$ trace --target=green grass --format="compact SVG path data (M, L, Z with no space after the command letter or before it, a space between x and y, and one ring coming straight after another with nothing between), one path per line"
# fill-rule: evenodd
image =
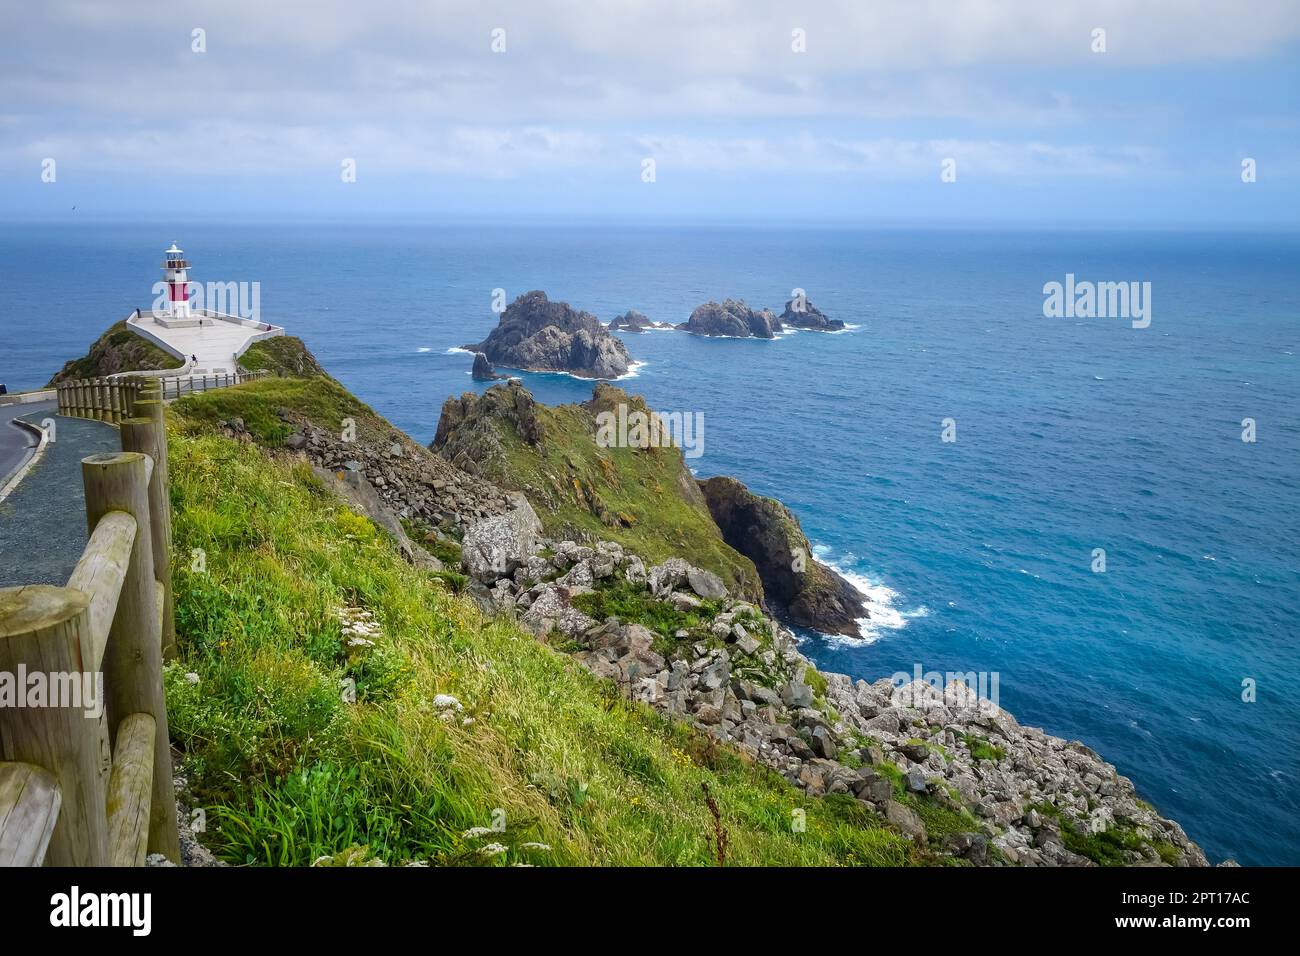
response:
M350 418L356 423L356 438L380 440L393 432L392 426L330 377L320 375L306 378L265 378L233 387L198 393L179 400L175 406L181 416L202 431L220 421L241 418L249 432L263 445L276 448L294 430L277 415L278 409L283 408L299 413L322 428L342 430L344 419Z
M504 471L484 476L528 495L551 537L580 538L586 534L620 543L653 564L675 556L688 556L692 564L718 573L733 594L756 600L763 592L752 562L728 546L723 540L678 448L599 447L596 443L593 412L575 405L548 406L538 403L535 410L547 437L540 445L530 445L509 427L498 422L497 431L505 452Z
M253 343L239 358L239 364L249 371L265 370L281 376L311 376L325 372L300 339L292 336L276 336Z
M721 609L718 601L702 601L699 609L680 611L668 603L654 599L643 585L634 585L620 578L610 583L600 582L601 586L592 593L577 595L572 600L573 605L596 620L603 622L608 616L615 616L625 623L638 623L657 633L665 644L672 645L679 643L676 632L683 629L693 632L690 638L684 639L688 643L701 640L714 640L704 627Z
M977 760L989 760L996 763L1004 758L1006 754L1004 748L994 745L985 738L970 734L966 734L963 739L967 745L973 759Z
M810 798L777 776L689 727L619 698L613 687L504 620L488 620L435 577L404 563L387 537L332 498L304 465L273 461L256 447L207 434L202 423L240 413L239 388L176 403L171 450L179 659L165 670L171 732L190 784L192 805L207 810L206 844L228 861L261 865L303 865L323 856L462 863L714 865L712 820L701 790L705 784L717 801L731 842L727 862L738 865L897 865L921 861L905 840L852 802ZM345 648L335 609L342 605L366 607L383 629L373 647ZM307 398L349 407L327 385L274 380L243 387L264 397ZM432 703L436 694L453 694L466 709L446 722ZM505 827L484 840L465 838L464 831L499 822ZM489 861L477 851L489 839L507 848ZM356 702L348 704L339 690L341 680L355 682ZM192 550L202 548L206 570L193 571ZM795 832L796 810L803 811L807 832Z

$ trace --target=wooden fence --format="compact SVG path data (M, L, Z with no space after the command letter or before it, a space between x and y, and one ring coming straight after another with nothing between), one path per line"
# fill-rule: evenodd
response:
M144 385L141 380L126 378L95 378L63 382L56 386L57 410L59 414L102 421L116 424L135 415L135 403Z
M162 674L163 658L174 651L170 563L171 541L167 449L160 389L140 384L115 392L128 401L120 407L121 451L81 460L89 541L66 586L37 585L0 589L0 676L9 674L23 700L0 706L0 866L139 866L150 852L179 863L179 842ZM86 394L83 383L67 383L71 409L111 410L114 391ZM29 692L35 674L48 690L38 701Z
M249 372L241 370L234 372L223 372L206 374L198 373L186 376L164 376L157 379L161 386L163 399L173 399L199 392L241 384L245 382L259 379L269 375L268 369Z
M150 384L157 384L163 400L175 399L185 395L236 385L266 377L269 370L245 371L241 369L232 373L193 374L184 376L108 377L68 381L56 385L58 408L60 414L103 421L115 424L134 415L133 404L141 389Z

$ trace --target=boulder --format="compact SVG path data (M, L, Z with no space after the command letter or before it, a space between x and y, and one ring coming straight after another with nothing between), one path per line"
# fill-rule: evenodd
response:
M687 580L692 590L702 598L714 600L725 598L728 594L720 577L711 571L690 567L687 573Z
M502 376L497 375L491 363L486 356L480 352L476 352L471 373L471 377L477 381L491 381L500 379Z
M526 563L539 546L542 525L533 509L522 496L516 495L513 510L505 514L485 518L470 526L462 539L462 566L466 573L477 580L489 583L511 575L517 567Z

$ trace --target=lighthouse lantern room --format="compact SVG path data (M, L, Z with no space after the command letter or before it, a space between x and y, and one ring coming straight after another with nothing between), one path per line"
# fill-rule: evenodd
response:
M188 318L190 314L188 269L190 264L186 258L184 252L173 242L170 248L165 253L166 257L162 265L168 289L168 309L171 318Z

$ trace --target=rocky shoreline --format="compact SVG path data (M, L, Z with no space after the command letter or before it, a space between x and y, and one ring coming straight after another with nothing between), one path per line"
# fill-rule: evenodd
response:
M612 680L627 697L680 717L781 774L811 795L842 794L857 801L932 852L980 865L1209 865L1203 853L1178 826L1138 798L1133 783L1085 745L1020 725L1013 716L960 680L937 688L926 682L885 678L872 682L817 670L799 650L794 634L751 604L730 598L717 577L676 558L651 567L616 544L545 540L537 516L523 503L514 513L485 520L467 531L464 544L464 569L478 583L473 592L487 613L513 615L540 638L568 650L594 674ZM599 621L583 608L597 608L602 589L630 586L677 611L689 625L667 636L613 615Z

